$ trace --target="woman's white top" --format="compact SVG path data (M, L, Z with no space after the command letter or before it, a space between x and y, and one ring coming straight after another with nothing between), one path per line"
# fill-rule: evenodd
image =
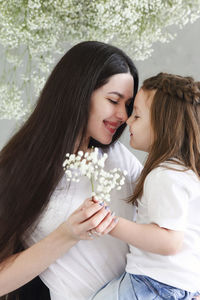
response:
M194 292L200 289L200 181L192 170L184 171L178 171L167 169L162 166L160 166L149 173L145 181L143 194L138 204L138 211L136 219L136 223L145 224L154 223L162 227L173 230L184 232L184 237L183 246L180 252L174 255L168 256L164 256L143 251L130 245L130 254L127 255L127 264L126 271L133 274L140 274L148 276L156 280L164 283L187 291ZM165 163L168 167L172 167L181 170L185 169L183 166Z
M128 251L128 246L119 240L109 235L91 240L81 240L64 255L47 268L40 276L43 281L49 288L52 300L86 300L92 294L110 280L118 276L125 270L126 260L126 255ZM80 206L85 199L91 196L91 185L89 179L83 175L80 179L80 182L70 182L69 184L64 176L52 195L48 206L40 219L36 228L27 243L29 246L42 239L59 226L62 222L66 220L71 213ZM128 172L125 182L120 191L115 190L111 192L111 201L110 205L111 209L116 215L131 219L133 214L133 206L126 203L126 198L133 194L134 183L140 174L142 167L140 163L120 142L117 142L106 150L99 149L100 156L107 151L108 157L105 163L105 170L110 170L114 168L120 168Z

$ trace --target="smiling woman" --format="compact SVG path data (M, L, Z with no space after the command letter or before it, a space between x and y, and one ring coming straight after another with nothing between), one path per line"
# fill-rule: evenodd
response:
M126 126L125 122L132 111L133 103L138 87L138 76L136 68L130 58L118 48L99 42L83 42L70 49L57 64L46 83L33 113L24 125L3 149L0 153L0 256L0 296L10 293L30 281L38 274L49 289L51 300L85 300L102 285L121 273L125 266L125 256L128 251L128 247L125 243L104 235L116 225L116 219L112 211L126 218L132 218L132 207L123 201L133 193L134 184L141 171L141 164L122 144L117 141ZM62 165L65 158L65 153L76 153L80 150L87 151L93 146L98 146L100 158L106 152L108 156L104 170L116 168L125 169L128 173L123 188L119 191L113 191L111 195L110 209L102 203L98 203L93 199L87 199L91 194L91 183L82 177L80 182L67 182ZM27 293L28 285L25 290L25 300L46 299L40 291L36 297L35 293ZM101 239L96 239L90 234L93 229L97 232ZM15 293L15 299L20 299L17 294L24 295L21 291Z
M87 133L88 137L92 136L96 140L97 140L103 144L110 144L114 135L119 127L127 120L128 116L128 107L131 103L133 98L133 86L134 84L132 75L128 73L124 73L111 76L107 83L93 92L91 99L91 109L88 124Z

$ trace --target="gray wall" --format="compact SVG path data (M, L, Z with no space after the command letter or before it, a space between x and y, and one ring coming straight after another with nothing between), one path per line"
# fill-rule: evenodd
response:
M182 30L178 30L174 27L172 30L173 32L177 32L177 36L174 40L167 44L156 43L154 46L154 51L152 55L148 60L135 62L138 68L140 76L140 85L144 79L161 71L169 72L178 74L183 75L192 75L196 80L200 80L200 57L199 59L200 51L200 19L193 24L189 24ZM15 127L15 121L0 120L0 149L2 147L14 131ZM121 139L121 140L139 159L142 163L145 159L146 155L144 152L136 151L130 148L129 143L129 133L127 128L124 134Z
M177 30L177 28L173 28L173 32L177 32L177 36L174 40L167 44L157 43L154 46L154 51L151 58L147 59L149 60L135 62L138 68L140 77L140 85L142 84L143 80L162 71L165 72L177 74L185 76L193 76L195 79L200 81L200 18L195 23L187 25L183 30ZM121 140L138 158L142 162L144 162L146 155L144 152L133 150L129 145L129 133L127 128Z

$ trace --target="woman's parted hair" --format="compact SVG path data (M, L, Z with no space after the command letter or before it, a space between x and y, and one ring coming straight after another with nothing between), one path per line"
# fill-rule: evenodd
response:
M200 179L200 82L195 82L192 77L185 77L164 73L160 73L153 77L146 79L142 85L142 89L148 91L155 91L150 110L151 114L151 123L154 134L154 141L152 145L147 159L140 177L136 186L134 195L131 199L131 202L134 202L142 195L144 182L146 177L153 169L157 167L163 162L169 160L173 162L174 157L179 163L189 169L193 170Z
M83 139L86 131L89 115L91 95L93 91L106 83L112 75L129 72L134 77L134 98L136 94L138 86L138 75L137 70L131 59L121 50L110 45L93 41L88 42L83 42L70 49L62 58L55 67L47 81L42 91L35 109L29 118L23 126L10 140L0 153L0 262L9 256L21 249L22 238L27 231L37 219L47 204L53 191L61 178L63 174L62 164L65 157L66 152L72 153L76 141L79 136ZM117 131L113 138L113 142L118 139L125 127L123 124ZM96 141L91 139L90 145L103 146ZM133 101L128 108L128 115L132 113Z

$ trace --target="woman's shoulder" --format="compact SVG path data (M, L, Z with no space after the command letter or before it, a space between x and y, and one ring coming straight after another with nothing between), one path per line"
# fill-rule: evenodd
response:
M139 161L133 153L123 144L120 141L116 141L107 148L106 151L108 155L115 155L120 154L121 157L128 160L129 159L136 161L139 163ZM104 149L103 151L105 151Z
M142 169L142 165L139 160L135 157L135 155L128 150L126 146L121 143L122 142L117 141L104 150L102 150L108 154L107 164L108 163L110 164L108 165L113 165L114 167L118 167L122 169L127 171L129 176L133 177L134 181L140 174Z

